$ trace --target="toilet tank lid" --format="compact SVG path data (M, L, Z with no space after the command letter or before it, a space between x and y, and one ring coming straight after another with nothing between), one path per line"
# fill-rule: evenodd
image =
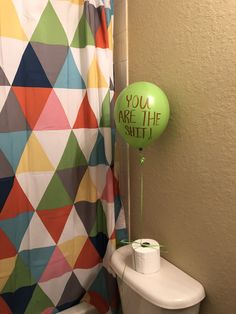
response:
M131 288L145 299L151 303L165 309L177 309L186 308L198 304L205 296L205 292L203 286L197 281L161 257L161 266L159 271L153 274L142 274L135 271L132 267L132 256L133 250L130 244L116 250L111 257L111 266L115 273Z

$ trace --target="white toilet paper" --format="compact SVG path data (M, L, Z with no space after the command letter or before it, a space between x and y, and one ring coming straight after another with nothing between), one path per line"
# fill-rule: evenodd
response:
M133 260L134 268L137 272L145 274L150 274L156 272L160 269L160 247L158 242L152 239L137 239L139 240L135 240L132 244L133 252ZM149 243L152 246L148 246Z

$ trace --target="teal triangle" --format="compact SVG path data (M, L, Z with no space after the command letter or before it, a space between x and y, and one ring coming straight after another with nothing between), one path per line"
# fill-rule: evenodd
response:
M3 230L14 245L17 250L19 249L22 239L24 236L25 232L27 229L33 215L33 212L29 212L18 215L14 218L4 220L0 221L0 229L2 229Z
M98 132L98 134L96 142L90 156L89 162L89 166L95 166L99 164L104 164L108 165L108 162L106 158L105 151L105 147L104 138L100 132Z
M56 88L81 89L85 89L86 87L83 79L77 67L70 49L69 50L66 59L58 77L54 86Z
M20 252L19 254L24 262L29 268L33 277L37 281L39 280L49 261L54 251L55 247L56 246L51 246L49 247L39 248L35 249L27 250Z
M0 133L0 148L3 152L14 171L15 171L17 167L22 154L27 141L31 133L31 131L20 131L18 132Z

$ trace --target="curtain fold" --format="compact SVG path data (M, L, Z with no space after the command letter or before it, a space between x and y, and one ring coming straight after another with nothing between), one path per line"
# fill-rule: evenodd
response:
M94 305L100 313L118 313L119 299L116 281L109 265L110 256L115 249L117 240L126 234L123 209L119 195L117 178L114 174L114 145L115 135L113 119L114 95L113 64L113 0L33 0L0 0L0 314L46 314L57 313L78 303L82 300Z

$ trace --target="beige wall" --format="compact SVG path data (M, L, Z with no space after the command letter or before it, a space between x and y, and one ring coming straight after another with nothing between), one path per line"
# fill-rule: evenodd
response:
M146 162L144 167L145 183L145 208L143 224L143 236L156 239L167 247L169 254L162 254L170 261L200 281L206 289L207 297L202 306L201 314L236 314L236 308L236 173L236 115L236 0L128 0L129 44L129 70L130 82L144 80L153 82L160 86L167 94L171 105L171 117L168 128L161 138L145 150ZM131 166L131 217L132 235L134 239L141 236L141 225L139 219L139 170L136 151L132 149L130 158Z

